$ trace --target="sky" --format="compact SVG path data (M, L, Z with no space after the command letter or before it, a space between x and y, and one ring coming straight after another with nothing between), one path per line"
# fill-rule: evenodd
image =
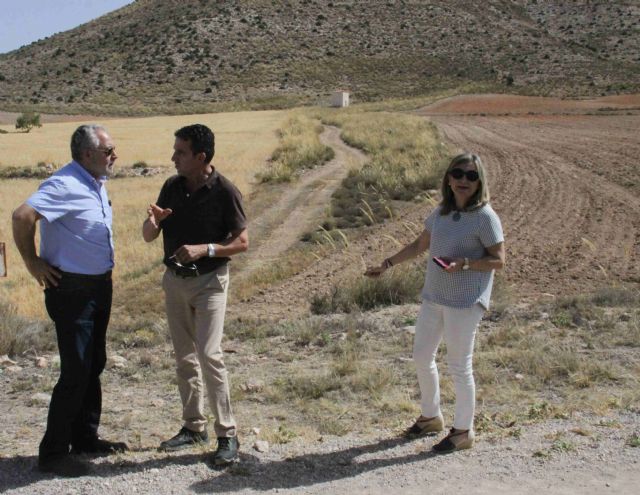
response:
M128 4L133 3L133 0L0 0L0 53L5 53L56 33L66 31Z

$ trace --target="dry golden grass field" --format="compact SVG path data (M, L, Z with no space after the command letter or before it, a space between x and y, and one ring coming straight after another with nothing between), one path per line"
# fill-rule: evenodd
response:
M167 171L151 177L114 179L107 185L114 210L114 235L116 246L117 277L132 280L147 273L153 266L157 266L161 251L161 242L146 246L140 235L140 228L148 204L156 199L163 181L174 172L171 160L174 131L184 125L197 122L210 126L216 134L216 155L213 161L218 170L233 181L245 195L249 194L255 174L265 168L265 163L279 143L277 131L287 116L287 111L264 111L146 118L108 119L103 122L114 140L117 148L116 170L128 167L138 161L144 161L150 166L165 167ZM11 211L37 189L40 179L6 179L0 181L0 241L7 242L8 278L0 280L0 299L13 303L22 316L45 318L40 289L26 271L12 240L11 227ZM79 122L46 123L28 133L18 133L9 125L0 126L8 134L0 134L0 168L10 166L31 167L40 162L52 163L58 166L66 164L70 160L69 139Z

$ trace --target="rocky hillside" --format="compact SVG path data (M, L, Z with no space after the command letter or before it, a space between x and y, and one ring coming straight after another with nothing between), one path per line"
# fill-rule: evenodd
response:
M489 0L482 2L459 0L276 0L139 0L130 5L73 29L0 56L0 110L21 110L28 107L43 111L129 113L202 111L231 106L268 107L317 102L337 87L351 90L358 101L425 94L429 91L474 83L474 87L541 94L568 95L607 94L640 90L640 7L636 1Z

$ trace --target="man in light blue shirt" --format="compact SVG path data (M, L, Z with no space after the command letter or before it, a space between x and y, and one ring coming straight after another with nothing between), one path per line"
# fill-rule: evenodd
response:
M101 412L101 396L100 375L106 363L106 334L112 302L111 272L114 262L111 206L104 183L113 170L114 163L117 158L112 140L104 128L97 125L82 125L73 133L71 140L72 161L43 182L35 193L13 213L13 229L15 242L29 272L45 290L45 302L48 313L55 324L61 363L60 377L53 391L47 422L47 429L39 449L39 469L66 477L80 476L88 473L88 466L72 457L71 453L104 454L128 449L125 443L102 440L97 433ZM35 233L38 220L41 227L40 255L35 249Z

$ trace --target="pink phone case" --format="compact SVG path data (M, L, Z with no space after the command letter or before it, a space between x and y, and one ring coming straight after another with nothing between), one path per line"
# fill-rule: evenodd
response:
M445 268L449 267L449 264L440 258L438 257L432 257L433 261L439 266L444 269Z

